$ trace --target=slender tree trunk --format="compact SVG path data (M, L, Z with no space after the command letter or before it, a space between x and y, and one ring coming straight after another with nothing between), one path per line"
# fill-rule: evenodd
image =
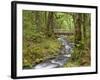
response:
M48 14L48 18L47 27L47 34L48 36L52 36L54 32L53 31L54 23L53 22L54 14L53 16L54 13L53 12L49 12Z
M82 38L81 25L81 14L75 14L75 43L78 44L80 43L78 42L80 42Z
M35 18L36 30L37 31L39 32L41 29L41 16L40 12L35 12Z
M87 17L86 14L83 14L83 31L84 41L86 38L86 31L87 23L86 25L87 21Z

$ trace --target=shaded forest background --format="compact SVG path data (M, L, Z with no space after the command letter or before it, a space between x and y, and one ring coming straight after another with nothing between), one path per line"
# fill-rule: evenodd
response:
M60 12L55 12L39 11L23 10L23 45L23 68L31 68L35 65L47 59L58 55L61 45L57 39L58 35L55 35L54 31L56 30L54 29L62 29L68 31L66 32L71 32L75 34L70 36L65 35L66 39L70 42L75 44L72 55L68 62L63 66L66 67L73 67L86 66L90 66L91 59L90 57L91 53L90 55L91 48L90 50L91 45L90 42L91 44L90 38L91 40L91 14L87 13L78 13Z

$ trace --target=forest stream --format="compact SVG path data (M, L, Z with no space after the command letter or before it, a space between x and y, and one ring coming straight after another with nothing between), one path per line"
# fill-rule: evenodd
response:
M58 38L58 42L59 40L62 46L63 46L60 51L58 56L57 56L53 58L48 59L40 63L33 67L35 69L44 69L42 68L46 69L53 68L63 67L64 65L68 60L71 56L72 50L74 46L74 44L73 43L69 43L64 37L65 36L61 36Z

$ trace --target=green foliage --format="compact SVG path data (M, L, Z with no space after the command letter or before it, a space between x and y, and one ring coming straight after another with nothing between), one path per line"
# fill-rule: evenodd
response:
M22 64L29 65L30 69L32 66L33 65L37 64L44 60L48 58L55 57L53 56L58 55L59 50L60 46L58 41L55 39L43 39L42 41L38 42L39 41L34 42L30 42L32 43L27 47L23 46L26 47L22 50L24 50L23 55L24 53L23 57L24 55L24 63ZM29 43L27 41L24 43Z
M78 61L73 61L69 60L64 66L65 67L78 67L79 65Z
M91 46L90 41L91 36L90 31L91 31L90 24L90 14L80 13L82 14L76 13L54 12L36 11L27 10L23 10L23 67L24 69L28 68L32 68L32 66L34 66L39 63L49 58L54 57L58 55L59 55L60 48L61 46L57 39L57 38L53 31L55 29L63 29L69 32L76 32L76 35L70 36L66 36L66 39L71 42L75 42L75 45L72 55L70 59L64 66L65 67L73 67L82 66L86 66L90 65L90 44ZM83 21L80 25L80 20L79 23L76 17L80 15L79 19ZM78 37L78 31L82 32L81 33ZM79 24L78 28L74 25L78 25ZM76 41L79 43L76 43L75 40L76 38ZM79 41L78 38L79 38L81 39ZM77 21L77 24L74 23L76 23ZM81 38L79 37L83 37Z
M71 14L69 13L70 14L64 13L55 13L57 14L56 17L57 18L56 21L59 25L57 26L61 29L64 29L68 31L71 31L69 30L73 31L74 27L73 18Z
M71 66L70 65L71 64L77 64L77 66L85 66L90 65L90 51L87 45L84 41L80 41L78 45L77 43L73 50L72 56L69 62L69 65L67 64L67 66ZM74 61L75 61L75 62L74 63Z

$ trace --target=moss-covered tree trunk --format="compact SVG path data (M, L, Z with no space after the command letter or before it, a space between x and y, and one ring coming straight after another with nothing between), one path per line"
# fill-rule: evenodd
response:
M54 34L53 30L54 26L54 13L53 12L49 12L48 15L47 28L47 36L49 37L53 35Z
M76 14L74 15L75 25L75 44L79 44L79 42L80 42L82 38L81 25L81 19L82 21L81 17L82 19L81 14Z

